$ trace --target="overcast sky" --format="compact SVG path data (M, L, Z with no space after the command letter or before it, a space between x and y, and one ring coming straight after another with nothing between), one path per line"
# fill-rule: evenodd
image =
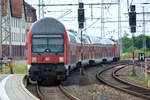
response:
M67 29L72 29L76 31L78 31L78 30L77 12L78 6L68 6L54 7L46 6L48 7L44 7L45 12L45 17L53 17L59 20L64 24ZM84 6L85 10L85 16L87 19L85 26L86 27L89 27L85 32L84 33L91 35L97 36L101 36L101 20L93 19L96 18L100 18L101 16L101 5L97 5L93 6ZM116 5L105 5L104 8L104 15L105 21L109 21L109 23L105 23L104 26L104 36L107 38L114 37L112 38L117 39L118 29L118 23L116 22L111 22L110 24L110 21L117 21L118 19L118 5L114 4ZM121 20L124 21L128 21L127 6L127 0L121 0ZM61 4L78 3L78 0L44 0L44 3L47 4ZM129 4L132 1L134 1L131 3L137 5L136 6L136 11L138 12L142 12L142 5L139 3L150 3L150 0L129 0ZM121 29L122 37L125 32L131 35L129 28L128 22L121 22L121 26L123 27ZM142 34L143 26L143 21L139 22L137 22L137 32L134 34L137 35ZM38 4L38 0L25 0L25 1L34 6L37 10L37 18L38 16L38 7L33 4ZM87 3L101 3L101 0L82 0L82 2ZM150 23L150 22L146 21L145 25L146 27L146 34L149 35L150 31L149 27ZM119 1L117 0L104 0L104 3L116 3ZM142 14L138 14L137 16L137 20L141 20L143 19ZM148 12L150 4L148 5L144 5L145 7L145 12ZM148 20L150 17L147 13L145 16L145 20ZM89 26L92 24L94 24L90 27Z

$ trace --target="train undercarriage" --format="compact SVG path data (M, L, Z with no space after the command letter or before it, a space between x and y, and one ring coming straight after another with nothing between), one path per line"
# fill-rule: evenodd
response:
M47 84L49 85L50 83L54 83L54 84L58 82L62 81L66 79L66 70L64 66L64 64L32 64L29 70L29 78L33 81L37 81L39 83L43 84Z

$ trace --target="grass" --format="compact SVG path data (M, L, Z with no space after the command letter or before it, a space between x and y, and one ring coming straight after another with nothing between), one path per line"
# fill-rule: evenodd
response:
M128 79L139 84L146 85L148 84L148 80L150 80L150 79L139 80L134 77L131 77Z
M124 55L121 55L120 58L121 61L129 59L133 58L132 57L131 53L124 53Z
M120 56L120 60L123 61L123 60L132 59L132 53L130 52L131 53L127 52L125 53L124 53ZM138 58L140 52L141 53L144 51L140 50L135 50L134 54L135 52L135 57L133 58ZM147 51L146 54L147 57L150 56L150 51Z
M26 62L23 62L15 64L14 70L14 74L26 74L27 72L27 63Z
M13 70L14 74L26 74L27 72L27 63L25 62L20 62L16 64L14 64ZM9 73L10 69L11 68L5 67L3 68L3 72L0 72L0 74L9 74L10 72Z
M4 67L2 70L2 72L0 72L0 74L9 74L10 73L10 69L8 67Z

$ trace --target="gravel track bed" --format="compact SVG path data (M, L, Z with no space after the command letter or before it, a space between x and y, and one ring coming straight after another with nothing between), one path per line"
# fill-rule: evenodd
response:
M44 100L69 100L59 89L57 86L51 86L47 87L43 86L38 87L40 88L40 92L41 92L44 98Z
M67 98L69 97L67 97L59 90L58 86L39 86L40 93L41 93L44 98L44 100L71 100ZM32 85L34 84L30 85L32 84L28 85L27 88L34 96L38 97L36 91L36 85Z
M77 69L77 71L72 73L70 77L68 77L68 79L64 82L63 83L65 87L69 91L74 95L81 99L82 100L146 100L139 97L136 97L127 93L120 91L103 84L104 83L101 83L97 80L95 76L96 76L96 74L99 70L103 70L105 68L110 66L111 65L106 65L103 67L92 67L85 69L85 73L86 72L84 76L80 75L80 73Z

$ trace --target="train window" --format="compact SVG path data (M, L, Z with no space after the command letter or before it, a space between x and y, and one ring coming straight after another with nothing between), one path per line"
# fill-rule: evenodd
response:
M99 52L95 54L96 59L101 57L103 55Z
M110 52L108 52L107 55L108 57L112 57L112 53Z
M42 38L33 38L32 41L32 51L35 52L44 52L47 47L47 40Z
M63 53L64 51L64 39L62 37L58 37L52 36L53 37L49 36L48 37L42 36L43 37L35 36L37 37L33 37L32 40L32 52L34 53L47 54L52 53L50 54L55 53L59 54L57 53ZM49 51L50 52L46 52L47 48Z
M63 50L64 46L64 44L63 46L64 42L63 38L48 38L48 49L49 47L51 52L56 52L63 53L64 49Z

